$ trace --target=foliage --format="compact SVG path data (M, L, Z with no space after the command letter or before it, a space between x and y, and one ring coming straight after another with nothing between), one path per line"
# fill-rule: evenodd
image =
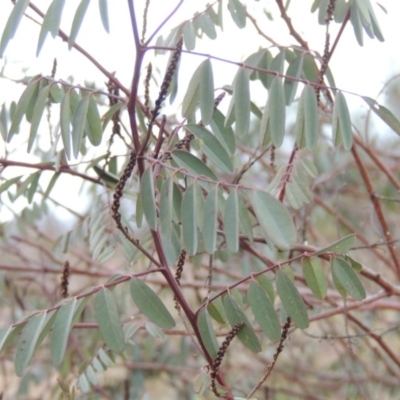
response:
M383 35L370 0L314 0L315 24L326 25L325 46L321 55L297 32L289 1L275 0L280 17L297 43L289 47L279 46L279 37L269 37L259 28L270 16L269 11L255 18L244 0L216 0L170 30L165 27L183 5L181 0L151 35L146 26L152 15L152 1L118 4L129 14L135 47L131 89L78 43L81 26L88 21L90 0L82 0L77 7L68 34L59 28L63 25L65 0L51 0L46 13L27 0L16 0L0 40L0 57L4 57L27 14L39 21L37 57L50 38L59 37L104 75L107 84L83 82L77 83L65 76L58 79L55 60L51 76L40 74L15 82L15 87L25 86L19 99L4 102L0 115L0 130L5 146L0 155L2 210L13 217L1 220L0 245L5 254L0 264L2 323L0 342L3 383L0 395L38 397L44 388L43 398L201 398L344 398L369 398L399 395L400 362L394 332L399 330L400 261L395 244L399 231L395 222L399 190L398 167L386 154L385 142L381 153L353 123L344 88L337 88L329 63L345 29L352 27L358 44L363 45L363 34L383 42ZM229 20L239 29L255 27L265 42L261 49L243 42L244 61L233 61L194 51L203 39L217 40ZM400 122L393 112L373 98L356 94L392 130L400 135ZM80 187L78 202L90 204L86 211L67 203L74 190L65 179L69 174ZM237 68L234 78L216 86L215 72L229 63ZM99 12L104 31L112 33L107 0L98 0ZM190 56L196 63L185 87L181 61ZM56 218L60 208L69 214L68 231ZM23 379L13 379L9 360L14 360L15 375ZM340 27L331 46L330 30ZM66 202L56 200L61 190ZM166 66L162 54L169 54Z

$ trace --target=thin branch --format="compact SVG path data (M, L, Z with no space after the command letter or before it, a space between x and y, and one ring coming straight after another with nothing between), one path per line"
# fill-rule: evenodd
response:
M98 184L102 185L100 178L95 178L73 170L67 165L63 165L56 169L53 162L45 163L38 163L34 164L4 159L0 159L0 166L6 167L11 166L16 166L35 169L44 171L46 170L64 173L79 177L85 180Z
M183 4L184 0L180 0L178 4L176 6L171 12L162 22L150 36L144 45L147 46L162 28L168 21L177 11L181 6Z
M392 257L398 276L400 277L400 264L395 248L391 243L393 239L390 230L379 201L375 196L375 191L373 187L372 183L364 166L358 154L357 148L354 144L351 150L355 161L357 166L365 185L378 218L380 224L384 235L386 240L389 244L388 245L389 251Z

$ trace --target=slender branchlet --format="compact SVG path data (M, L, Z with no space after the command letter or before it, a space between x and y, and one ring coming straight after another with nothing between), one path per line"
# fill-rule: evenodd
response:
M147 113L149 109L150 99L149 92L150 82L152 71L152 65L150 62L147 67L147 70L145 79L144 84L145 88L145 92L144 96L145 100L144 105L146 109L146 111Z
M111 208L113 213L112 216L116 222L119 229L124 230L124 229L121 223L121 215L119 211L120 204L120 200L123 195L123 190L125 186L127 181L130 177L135 166L136 162L136 154L133 150L130 155L129 161L125 168L123 173L117 185L113 196L114 200Z
M147 18L150 1L151 0L147 0L145 6L143 14L143 26L142 31L141 42L142 46L144 44L147 27Z
M328 64L330 56L330 42L329 25L333 18L336 0L329 0L327 7L327 14L325 19L326 27L326 33L324 50L323 54L321 67L319 71L318 78L318 85L315 89L317 100L318 106L320 103L320 96L321 88L324 83L324 76L328 67Z
M69 296L68 289L69 283L70 265L68 260L67 259L64 263L62 272L61 281L61 294L63 298L67 298Z
M185 262L186 255L187 253L185 249L183 248L180 253L175 274L175 279L178 285L180 286L180 282ZM180 307L177 299L175 295L174 294L175 309L180 310Z
M220 398L225 396L218 392L216 385L216 377L220 366L222 362L226 352L230 344L241 328L243 327L244 323L242 322L235 325L229 333L223 342L211 367L211 371L210 375L211 379L211 387L213 392L216 396Z
M273 357L272 363L268 365L267 370L263 377L261 379L253 389L248 395L247 398L250 398L262 385L267 379L271 373L275 365L280 353L283 351L284 346L284 342L286 339L288 335L288 331L291 324L291 320L289 316L282 328L281 338L275 353Z

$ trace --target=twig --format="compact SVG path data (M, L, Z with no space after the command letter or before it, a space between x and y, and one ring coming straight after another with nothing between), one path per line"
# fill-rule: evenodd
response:
M355 161L357 166L365 185L378 218L380 224L384 234L385 238L388 243L388 247L394 263L395 269L400 278L400 265L398 257L396 251L394 247L391 243L393 239L388 225L383 213L379 200L375 196L375 192L372 183L364 166L358 154L357 148L354 144L351 150Z

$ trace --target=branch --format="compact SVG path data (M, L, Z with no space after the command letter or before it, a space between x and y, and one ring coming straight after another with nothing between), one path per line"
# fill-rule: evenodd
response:
M63 165L56 169L53 162L32 164L23 162L15 161L4 159L0 159L0 165L4 167L12 166L16 166L35 169L40 170L48 170L56 172L60 172L68 174L79 177L85 180L98 184L102 185L100 178L95 178L73 170L67 165Z
M354 144L351 150L355 161L357 166L365 185L376 213L384 235L386 240L388 244L389 251L392 257L398 276L400 277L400 263L394 246L392 242L393 239L388 225L386 219L384 215L379 201L376 197L374 188L366 170L358 154L357 148Z

